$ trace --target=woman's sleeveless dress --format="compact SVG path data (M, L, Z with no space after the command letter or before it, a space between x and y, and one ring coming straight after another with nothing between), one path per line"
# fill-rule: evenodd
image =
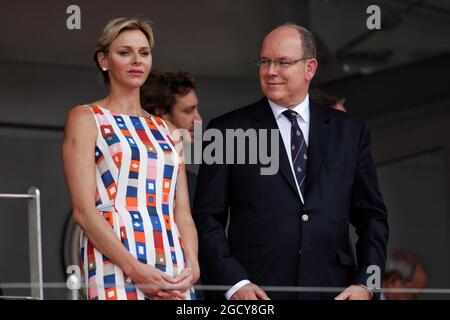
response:
M176 184L180 159L169 134L168 128L162 119L155 117L136 117L115 113L95 105L91 107L97 125L98 133L95 151L96 173L96 206L103 217L109 224L128 251L141 262L156 267L171 276L176 276L183 270L185 263L182 242L173 215ZM121 269L93 246L82 232L80 241L81 255L87 290L87 298L111 300L122 299L147 299L142 292ZM192 288L187 295L187 299L195 298Z

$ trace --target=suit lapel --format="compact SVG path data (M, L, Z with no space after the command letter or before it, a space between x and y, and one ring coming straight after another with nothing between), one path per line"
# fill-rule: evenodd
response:
M329 110L325 107L316 104L310 101L310 125L309 132L308 155L307 166L306 187L306 198L307 200L308 188L315 180L321 167L328 143L329 133Z
M257 122L254 128L261 129L279 129L279 128L269 104L268 103L267 98L263 98L257 103L255 111L252 115ZM298 194L298 190L295 182L286 151L281 135L279 133L279 170L288 183L292 188L295 193L300 197ZM270 132L267 136L270 137ZM267 147L270 148L270 143Z

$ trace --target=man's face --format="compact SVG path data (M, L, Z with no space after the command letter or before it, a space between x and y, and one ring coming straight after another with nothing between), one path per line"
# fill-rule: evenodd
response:
M263 92L270 100L284 107L293 107L300 103L305 97L308 91L309 84L315 73L317 66L317 61L314 59L300 61L287 67L277 66L273 63L268 66L261 66L259 70L260 81L260 85ZM300 35L298 31L289 27L280 27L268 34L264 40L260 54L260 58L266 60L293 61L304 57L304 54Z
M427 273L422 266L418 266L412 278L409 282L404 283L398 278L391 282L387 287L395 288L414 289L421 289L426 287L428 279ZM392 300L416 300L420 297L418 293L406 292L391 292L386 294L387 299Z
M183 96L179 96L176 98L176 102L172 107L171 112L165 115L166 118L174 124L177 128L189 130L190 135L192 140L194 135L194 123L203 121L198 111L198 99L196 94L194 90L190 90L189 93Z

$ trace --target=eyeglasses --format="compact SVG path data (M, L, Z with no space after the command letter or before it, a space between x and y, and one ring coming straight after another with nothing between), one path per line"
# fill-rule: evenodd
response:
M265 59L259 58L255 60L256 65L260 67L261 68L269 68L272 63L273 63L275 67L287 68L301 61L307 60L312 58L307 57L303 57L295 60L287 60L283 59L275 60Z

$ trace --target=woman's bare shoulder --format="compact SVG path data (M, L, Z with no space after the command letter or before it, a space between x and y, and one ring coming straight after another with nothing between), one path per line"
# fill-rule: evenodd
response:
M91 133L93 134L96 130L96 125L93 112L89 105L76 105L70 109L67 115L66 122L66 132L69 131L84 132L87 134Z
M103 104L104 99L102 99L89 103L77 105L71 108L69 112L69 115L73 115L77 117L88 117L88 116L92 117L93 112L92 110L94 106L98 106Z

